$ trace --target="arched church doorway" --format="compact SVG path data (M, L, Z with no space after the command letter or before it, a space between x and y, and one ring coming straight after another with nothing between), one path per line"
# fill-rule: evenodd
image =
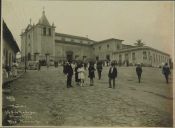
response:
M66 55L67 60L73 60L73 51L68 51L67 50Z
M110 55L108 53L106 56L106 60L110 61Z

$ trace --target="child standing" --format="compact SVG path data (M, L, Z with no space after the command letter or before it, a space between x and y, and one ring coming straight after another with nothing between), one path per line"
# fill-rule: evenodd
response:
M80 79L80 86L83 86L85 78L85 72L83 64L81 64L77 71L78 71L78 79Z

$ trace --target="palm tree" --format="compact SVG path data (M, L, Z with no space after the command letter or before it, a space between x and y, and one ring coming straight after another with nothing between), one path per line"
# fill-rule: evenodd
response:
M144 42L141 41L143 40L139 39L135 41L137 42L133 44L135 44L135 46L139 47L143 47L145 45Z

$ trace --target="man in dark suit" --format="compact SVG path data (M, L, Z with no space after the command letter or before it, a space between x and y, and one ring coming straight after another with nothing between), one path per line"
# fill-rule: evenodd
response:
M102 67L102 62L97 62L97 67L95 68L97 68L99 80L101 79L101 73L103 68Z
M109 79L109 88L112 88L111 83L112 80L113 82L113 88L115 88L115 78L117 78L117 68L116 68L114 63L111 63L111 67L110 67L108 75Z
M169 76L171 72L170 71L170 67L169 69L168 63L165 63L164 67L163 65L162 73L164 74L166 81L166 83L169 83L168 78L169 80Z
M138 64L136 68L136 72L138 77L139 84L141 80L142 69L141 64Z
M73 70L71 65L71 61L68 61L65 67L65 73L67 76L67 88L74 87L71 85L72 83Z

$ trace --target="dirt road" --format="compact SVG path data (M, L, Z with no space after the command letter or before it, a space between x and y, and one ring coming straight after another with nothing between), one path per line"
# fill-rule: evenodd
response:
M102 80L98 80L96 74L95 82L95 86L89 86L89 80L87 77L84 87L80 87L75 85L73 76L73 88L66 88L66 79L62 72L62 67L54 68L53 67L48 69L42 67L41 71L29 71L21 78L11 84L12 91L12 95L15 99L15 103L22 106L17 108L22 114L20 120L21 121L15 125L49 125L56 126L54 125L69 126L138 126L153 126L151 127L160 126L162 127L167 126L172 126L172 83L166 84L164 79L161 73L161 69L155 68L143 68L143 72L142 81L140 84L137 82L137 78L135 74L135 67L122 67L118 68L118 77L116 81L116 89L108 88L108 79L107 75L108 71L108 67L104 67L102 74Z

